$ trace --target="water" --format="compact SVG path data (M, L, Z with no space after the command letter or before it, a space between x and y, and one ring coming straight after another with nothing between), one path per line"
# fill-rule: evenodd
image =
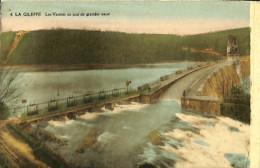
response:
M187 69L187 67L196 65L198 63L192 62L180 62L176 63L154 64L148 64L137 67L136 65L131 68L119 69L92 70L78 71L50 72L35 72L19 73L18 77L20 81L18 86L23 92L22 96L20 96L20 100L25 99L27 100L27 104L32 103L37 103L49 101L50 99L55 97L56 99L63 98L70 96L82 95L89 91L97 92L101 90L110 90L116 88L125 88L125 81L131 80L132 82L130 87L134 89L146 83L152 82L159 79L162 76L174 73L181 69Z
M147 137L149 133L159 128L164 124L173 120L177 124L174 113L180 111L180 106L175 102L161 102L161 103L142 108L142 111L131 109L123 113L113 114L106 112L100 116L90 120L82 118L71 122L67 122L62 126L53 126L49 125L46 129L62 139L68 140L68 146L62 147L59 151L67 158L71 159L82 166L89 165L93 163L98 164L105 165L121 167L131 167L140 161L146 160L136 156L144 152L140 147L148 145ZM101 90L110 90L116 88L125 88L125 81L132 80L131 88L135 89L139 86L157 80L162 76L172 74L181 69L186 69L190 66L194 66L198 63L192 62L180 62L176 63L149 64L122 69L91 70L79 71L49 72L22 72L18 74L19 84L19 89L23 92L18 101L17 106L49 101L50 99L55 97L56 99L63 98L74 95L82 95L89 91L97 92ZM87 153L79 154L75 152L88 132L96 128L98 134L96 146L90 149ZM154 146L155 150L168 156L176 161L176 156ZM28 103L20 104L22 99L26 99ZM176 108L174 111L168 110ZM143 157L149 157L143 154ZM180 123L182 126L186 124Z
M228 131L235 132L240 132L238 128L232 127L227 128L230 130Z
M215 125L215 124L210 122L206 122L203 124L208 125L212 127L216 126Z
M54 134L54 135L67 141L67 145L61 146L57 143L47 142L48 145L67 159L81 167L92 167L117 168L121 167L128 168L136 167L136 165L147 163L160 167L172 168L191 167L230 167L231 164L241 165L245 164L234 158L232 163L228 161L225 154L233 152L246 154L249 147L247 143L249 140L249 125L243 125L239 122L225 117L214 117L185 111L176 101L163 101L152 104L143 104L135 103L115 106L115 111L106 110L102 107L103 112L97 112L87 113L81 116L78 116L76 120L54 121L50 121L45 130ZM94 138L96 141L84 149L84 153L76 153L84 139L88 141ZM235 132L228 130L231 128L236 128L239 127L239 132ZM92 131L95 134L88 134Z
M194 140L193 142L200 145L205 146L210 146L210 144L206 142L199 140Z
M178 157L171 153L164 150L159 146L153 145L149 142L148 136L152 131L156 130L161 133L163 138L162 143L171 146L185 146L181 142L177 142L166 138L163 134L163 132L171 130L179 124L178 119L174 114L182 112L180 106L177 102L169 101L164 101L149 105L136 110L126 110L116 114L106 113L96 118L88 120L82 119L78 119L72 122L71 124L58 127L49 124L45 129L53 133L58 137L68 139L68 145L61 148L60 152L65 156L81 166L91 165L91 162L101 165L105 167L120 167L129 168L133 167L140 162L150 162L156 165L171 165L176 161ZM74 153L84 139L86 134L90 130L97 130L97 142L89 149L82 154Z
M118 105L114 108L116 112L107 110L102 113L98 112L89 113L79 116L75 120L55 121L50 121L45 130L54 134L54 135L67 141L67 145L61 146L57 143L47 142L48 145L67 159L81 167L128 168L132 168L145 163L149 163L155 166L168 168L195 167L214 167L214 165L218 167L229 167L232 163L239 167L243 166L245 162L236 158L242 158L231 155L225 155L232 151L246 154L248 147L246 143L249 139L249 126L245 125L240 127L241 132L232 132L228 129L238 127L241 123L225 117L212 117L190 112L184 111L176 101L163 101L152 104L143 105L137 103L125 105ZM79 148L84 140L89 140L95 138L96 141L84 149L84 153L80 153L76 152ZM96 134L87 134L92 131ZM156 143L154 144L151 139Z
M250 167L250 163L248 159L245 154L230 153L226 153L225 155L224 153L225 158L236 168L248 168Z

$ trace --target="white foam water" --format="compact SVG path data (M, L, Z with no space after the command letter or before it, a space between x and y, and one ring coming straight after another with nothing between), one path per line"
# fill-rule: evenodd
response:
M250 126L226 117L222 117L210 118L199 116L189 115L181 113L175 114L182 120L194 126L195 127L199 128L199 134L191 131L184 131L180 129L175 129L164 134L169 137L170 137L185 143L186 145L183 147L176 148L169 146L163 146L164 149L168 151L178 155L180 157L185 159L178 162L174 165L178 168L187 167L230 167L230 162L223 156L227 153L240 153L245 154L248 158L249 146L249 142L250 136L249 132ZM239 129L239 131L232 131L229 129L230 127ZM204 124L207 122L214 123L215 126ZM208 145L203 145L199 143L193 143L195 142L202 142Z
M87 165L92 159L95 164L104 164L113 167L121 167L130 168L139 163L147 162L159 167L195 167L230 167L231 163L226 159L225 154L234 153L243 154L248 157L249 141L249 125L244 124L226 117L207 117L203 115L198 115L194 113L186 113L177 102L169 101L165 101L153 104L147 104L133 103L125 105L116 105L114 111L102 108L103 112L97 112L87 113L77 118L74 122L63 127L56 127L51 125L48 130L52 132L59 137L63 136L72 137L68 143L69 145L59 149L63 155L70 158L73 162L78 164L83 167ZM97 143L88 151L75 157L72 151L76 150L88 131L93 128L98 128ZM149 142L148 135L155 130L162 136L162 144L158 145L154 145ZM104 158L107 161L103 162Z
M60 121L52 120L48 121L48 124L54 126L58 127L73 124L71 123L75 120L69 120L67 117L63 120L58 120Z
M126 110L136 111L147 106L149 104L143 104L135 102L131 102L130 104L126 105L122 105L116 104L114 110L110 110L103 108L100 109L105 112L102 113L98 112L87 112L84 114L78 117L79 118L86 120L90 120L95 119L100 116L108 113L109 114L116 114L122 112ZM57 126L58 127L73 124L71 123L75 120L69 120L67 117L63 120L52 120L48 121L48 124L53 126Z
M106 112L108 112L112 114L120 113L121 112L128 110L134 111L138 111L138 110L147 106L149 104L144 104L136 102L130 102L130 104L123 105L119 104L116 104L114 108L114 110L109 110L103 107L102 110Z
M85 114L80 116L79 118L83 119L88 120L94 119L103 114L101 113L93 112L89 113L91 112L86 112Z

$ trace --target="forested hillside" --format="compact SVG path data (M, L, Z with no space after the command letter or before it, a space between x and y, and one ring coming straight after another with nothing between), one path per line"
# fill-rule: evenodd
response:
M13 41L16 35L16 33L14 32L4 32L6 33L1 33L1 54L0 61L2 62L5 58L8 53L8 52Z
M182 36L172 35L146 34L131 34L116 32L108 32L84 30L68 30L64 29L56 30L43 30L33 31L26 33L20 43L14 51L7 63L7 65L25 64L81 64L85 63L94 64L109 64L116 63L121 64L144 63L149 63L176 60L189 60L198 61L215 60L220 57L205 53L199 53L191 52L190 48L200 49L211 48L223 55L225 55L228 36L231 34L237 35L241 55L250 55L250 28L242 28L240 29L236 29L218 32L195 35ZM14 37L13 32L2 33L2 58L4 58L10 45L10 39Z

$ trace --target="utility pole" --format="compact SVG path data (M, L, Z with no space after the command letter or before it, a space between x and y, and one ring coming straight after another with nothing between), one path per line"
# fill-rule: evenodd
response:
M128 94L128 88L131 83L131 81L126 81L127 92Z
M57 90L57 96L59 96L59 87Z

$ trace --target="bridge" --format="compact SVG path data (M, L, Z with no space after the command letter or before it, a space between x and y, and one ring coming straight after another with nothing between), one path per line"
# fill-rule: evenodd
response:
M65 115L69 118L75 118L75 115L84 113L88 111L92 111L93 108L99 107L104 107L110 110L113 110L116 103L122 101L128 100L131 101L135 101L143 103L149 103L154 102L158 100L169 99L174 99L180 102L181 98L184 96L189 96L196 95L199 88L205 81L210 74L213 73L219 69L225 67L228 63L226 60L217 62L204 63L194 67L189 67L185 70L180 70L173 74L164 76L156 81L141 86L136 90L129 90L125 88L115 89L107 91L102 91L95 93L88 93L83 95L56 100L54 99L47 102L35 104L31 104L27 106L19 107L15 108L13 112L23 112L21 115L21 124L29 123L41 120L49 120L54 117L61 116L65 116ZM168 91L165 93L166 89Z

